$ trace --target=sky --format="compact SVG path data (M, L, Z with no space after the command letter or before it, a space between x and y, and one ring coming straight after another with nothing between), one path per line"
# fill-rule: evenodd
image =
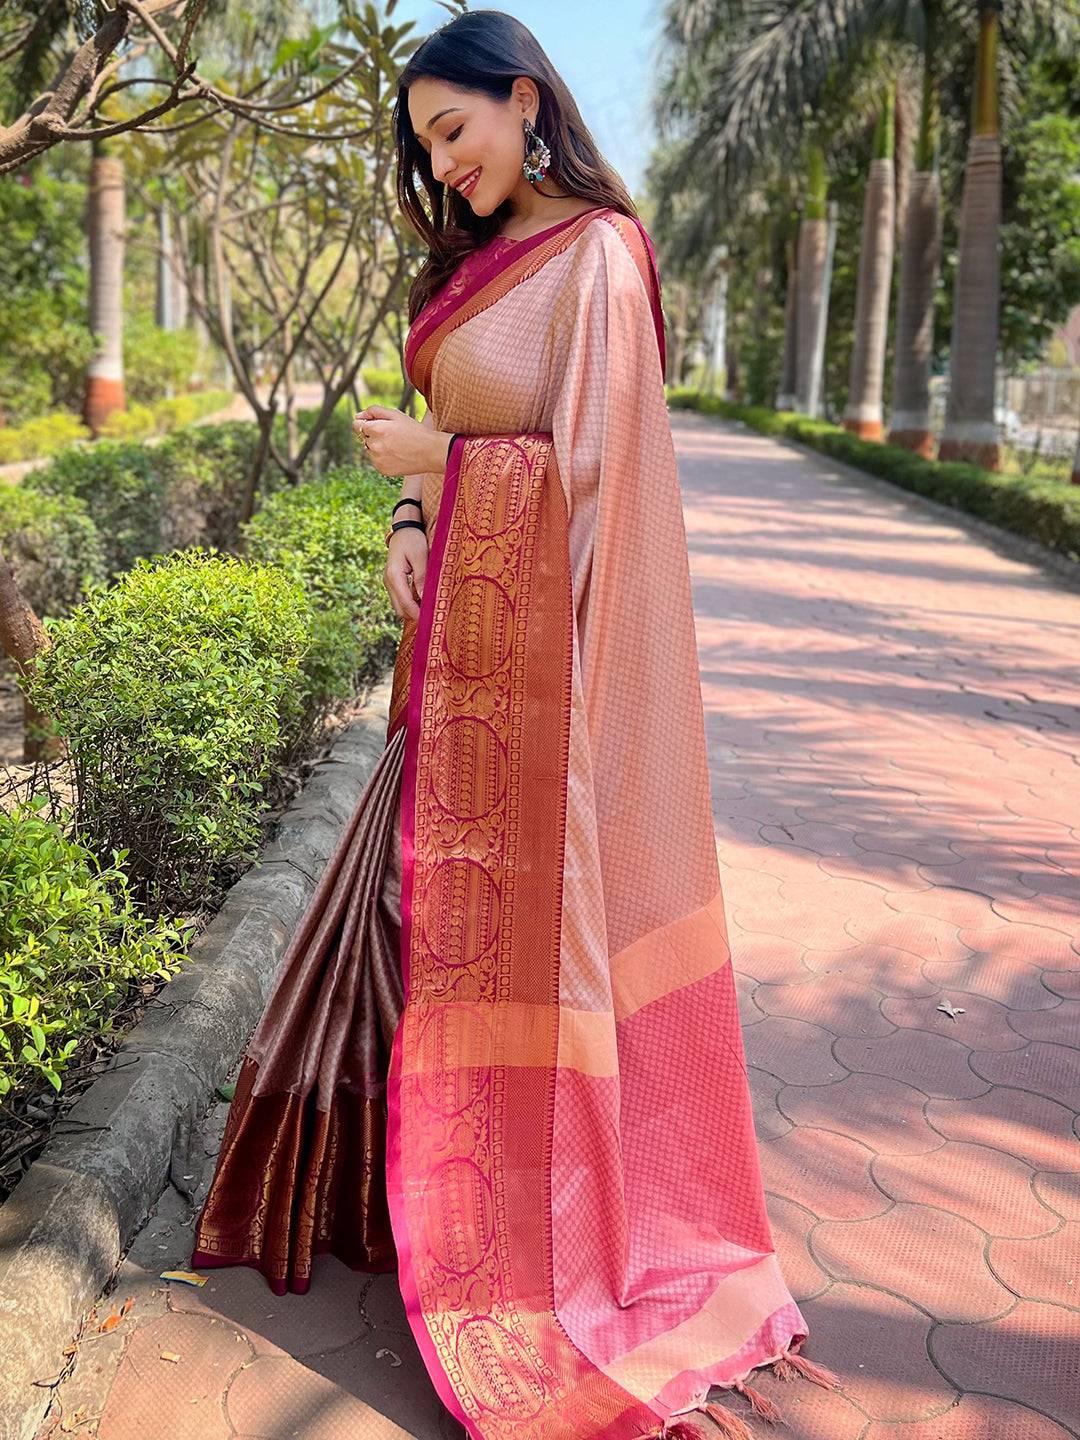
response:
M521 0L501 0L496 6L470 2L470 10L494 8L510 13L529 27L569 87L597 144L636 198L640 200L645 168L654 137L650 98L655 75L662 0ZM394 23L415 20L418 32L425 35L450 19L449 11L429 0L399 0L393 15Z

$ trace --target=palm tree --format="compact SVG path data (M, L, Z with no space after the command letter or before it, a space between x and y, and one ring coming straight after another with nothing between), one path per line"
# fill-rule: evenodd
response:
M702 56L717 55L708 89L698 83L693 127L685 142L688 159L684 182L720 192L729 211L766 161L792 166L808 115L815 118L838 74L846 74L874 40L917 42L927 58L928 104L936 104L933 63L940 36L959 41L970 29L974 8L980 27L976 121L965 185L965 210L956 285L954 340L966 371L953 406L949 446L967 446L974 435L976 453L993 460L993 451L982 451L985 422L993 423L993 397L987 403L986 368L997 348L997 216L1000 211L1000 153L997 131L996 55L999 7L1005 11L1009 31L1019 36L1044 33L1064 52L1080 38L1080 0L974 0L910 0L667 0L667 35L684 46L687 65L709 74ZM905 408L896 417L905 430L922 431L921 379L929 365L928 305L936 287L937 188L923 181L924 203L908 204L903 246L921 239L916 255L901 260L908 273L904 324L897 356ZM913 395L916 424L905 404ZM925 268L917 282L912 269L921 262ZM978 359L971 379L968 368L977 349Z
M940 119L937 68L937 7L933 0L923 0L924 19L920 119L915 158L915 172L911 179L903 223L900 275L896 314L896 337L889 442L930 458L935 448L930 424L930 380L934 348L934 306L940 271L941 237L941 194L938 164Z
M795 401L798 411L813 417L820 413L824 352L835 230L835 212L828 202L825 152L820 142L808 146L806 194L799 230L797 269L799 280L796 299L795 378Z
M959 254L953 293L953 321L946 423L939 449L939 459L969 461L995 471L1001 466L995 399L1001 276L1000 248L1002 164L998 119L998 48L999 0L980 0L973 123L966 166L960 220Z
M95 141L91 165L88 216L90 299L90 325L98 340L98 349L88 368L83 410L85 421L96 435L107 415L125 407L123 361L123 283L125 206L123 162L117 156L106 153L104 146Z
M784 312L784 343L782 355L778 393L776 399L776 408L781 411L794 409L795 399L797 343L798 283L798 223L797 218L785 245L787 273Z
M881 441L883 434L882 401L886 340L892 280L896 202L894 168L895 91L890 84L877 120L873 155L865 196L856 295L855 332L851 363L849 399L844 418L845 427L867 440Z

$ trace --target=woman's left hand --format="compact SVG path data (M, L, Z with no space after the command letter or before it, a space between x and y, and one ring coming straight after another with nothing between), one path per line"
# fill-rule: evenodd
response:
M353 422L353 430L364 441L368 457L375 468L384 475L391 476L427 473L443 469L445 449L449 438L407 415L399 409L373 404L357 413Z

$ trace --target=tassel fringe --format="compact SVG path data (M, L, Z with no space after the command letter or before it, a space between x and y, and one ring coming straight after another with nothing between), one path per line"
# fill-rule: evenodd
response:
M800 1354L790 1349L773 1364L773 1368L778 1378L786 1381L794 1379L798 1375L826 1388L841 1389L842 1385L840 1378L832 1371L807 1359Z
M803 1357L799 1352L802 1340L791 1345L778 1359L760 1368L775 1374L778 1379L788 1382L800 1376L825 1388L842 1389L842 1382L836 1373ZM755 1432L744 1419L719 1404L705 1402L698 1407L711 1419L725 1440L757 1440ZM782 1412L768 1396L743 1381L733 1381L730 1387L749 1403L753 1414L770 1424L783 1423ZM642 1440L705 1440L699 1427L685 1420L673 1418L649 1432Z
M686 1420L669 1420L656 1429L650 1431L642 1440L706 1440L700 1427Z
M756 1440L753 1431L740 1417L716 1403L706 1403L702 1408L718 1428L725 1440Z
M781 1413L776 1404L761 1392L754 1389L743 1381L736 1381L733 1388L749 1401L754 1412L770 1423L776 1423L782 1420Z

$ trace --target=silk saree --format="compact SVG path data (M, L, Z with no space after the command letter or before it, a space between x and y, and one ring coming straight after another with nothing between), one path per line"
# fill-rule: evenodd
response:
M441 430L455 433L444 470L423 477L422 504L430 545L418 619L403 622L384 751L292 941L242 1065L211 1190L197 1225L192 1265L253 1264L277 1293L308 1289L313 1255L327 1250L358 1269L396 1270L411 1328L442 1403L477 1440L697 1435L686 1414L701 1408L731 1437L752 1435L739 1415L708 1402L710 1386L733 1387L768 1420L776 1407L746 1383L757 1366L833 1386L837 1378L798 1353L809 1332L778 1265L762 1188L714 836L685 529L664 391L664 327L659 277L649 236L635 219L599 206L520 241L498 236L469 255L413 322L405 365Z

